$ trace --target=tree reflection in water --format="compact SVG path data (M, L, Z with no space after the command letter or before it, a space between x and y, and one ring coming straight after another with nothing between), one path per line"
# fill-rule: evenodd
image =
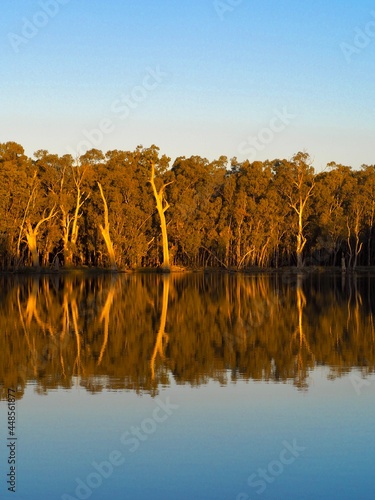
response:
M290 280L281 279L280 274L255 276L222 274L116 275L83 276L78 274L28 277L2 277L0 296L0 387L18 387L19 398L28 382L34 384L38 392L43 394L56 387L68 388L77 383L92 392L125 389L156 394L160 384L169 384L172 378L179 384L199 385L213 379L223 384L240 379L293 383L298 389L308 390L309 372L319 365L330 366L330 378L340 377L354 368L360 368L364 376L373 372L375 364L374 307L375 279L370 277L344 277L339 275L299 275Z

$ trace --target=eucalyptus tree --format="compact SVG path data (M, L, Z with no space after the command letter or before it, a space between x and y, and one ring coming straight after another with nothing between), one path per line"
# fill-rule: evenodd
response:
M159 251L158 244L160 233L162 244L162 261L160 266L162 270L168 272L171 264L169 254L169 245L167 225L168 225L165 214L169 207L168 196L165 189L174 181L169 169L170 158L165 155L159 156L159 147L152 145L148 148L138 147L135 152L137 160L137 172L140 182L147 176L147 181L140 194L142 198L149 199L150 194L154 200L154 209L148 215L155 215L155 208L159 218L153 220L155 229L154 235L150 242L156 241L157 261L157 265L159 265Z
M347 187L345 204L346 212L347 238L347 243L349 255L349 264L354 270L358 264L358 259L363 247L363 235L365 230L366 208L366 196L363 190L363 185L365 178L360 170L359 172L352 171L350 182L348 182Z
M328 255L332 255L332 264L337 265L337 256L340 251L344 251L345 243L347 239L346 207L347 203L348 191L351 192L352 175L350 167L332 162L327 165L328 169L316 175L316 187L313 198L314 218L313 217L316 237L316 247L319 252L323 249Z
M163 183L159 189L156 188L155 179L155 164L153 160L151 160L151 164L150 183L152 187L158 213L160 220L160 225L162 236L163 260L161 268L166 272L170 271L169 243L168 240L167 225L165 215L165 213L170 206L166 198L165 194L165 190L168 185L172 183L172 180L168 183Z
M233 206L234 230L236 265L240 268L246 265L255 265L264 266L269 261L268 256L272 246L271 241L271 230L273 218L270 212L270 207L268 201L268 193L270 188L272 173L268 165L259 161L251 163L247 161L238 164L234 158L232 161L232 172L234 169L237 180L237 188Z
M375 221L375 165L363 165L361 177L362 177L361 190L365 198L365 224L367 232L367 265L370 266L373 261L373 247L372 243L373 237L373 232Z
M181 157L176 159L172 167L175 182L170 186L171 214L170 234L180 259L187 258L188 264L199 265L205 265L210 261L214 264L224 265L221 245L220 228L220 212L222 205L221 193L226 170L226 158L222 157L212 162L198 156L193 156L189 158Z
M100 182L97 182L98 187L103 201L104 209L104 225L99 223L99 228L106 245L109 259L110 265L112 269L116 269L116 259L115 252L111 236L110 230L109 217L108 204Z
M304 152L297 152L290 161L284 160L274 160L273 166L275 177L275 182L281 194L287 202L291 210L296 215L294 227L289 228L294 232L296 241L295 248L297 265L298 269L304 265L303 253L307 240L305 233L307 222L307 212L309 207L309 203L315 186L314 171L308 154Z
M22 225L24 222L24 215L30 194L33 189L33 177L31 161L27 157L22 146L14 142L0 143L0 233L1 267L6 268L17 266L21 263L22 258L18 250L19 247L18 242Z
M101 170L100 181L106 188L109 207L109 217L111 222L113 242L117 250L116 258L120 266L134 268L141 267L142 259L146 258L150 242L154 239L151 235L152 216L154 204L150 196L144 171L139 163L141 150L137 148L136 152L116 150L106 152L106 164Z

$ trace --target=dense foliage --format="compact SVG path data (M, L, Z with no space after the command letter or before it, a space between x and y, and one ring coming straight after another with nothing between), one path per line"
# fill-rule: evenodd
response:
M31 159L25 155L22 146L13 142L0 143L0 269L6 270L33 267L88 266L127 269L160 266L163 261L163 252L160 215L165 215L169 249L168 262L175 266L204 267L210 266L241 269L251 266L276 267L287 265L340 265L344 255L346 267L374 264L373 230L375 213L375 165L365 166L356 171L347 166L332 163L321 173L315 173L308 154L299 152L290 160L240 162L223 157L211 162L198 156L177 158L172 164L169 157L159 155L156 145L149 148L137 147L135 151L109 151L105 153L94 149L75 160L69 155L59 156L40 149ZM155 168L155 191L150 181L153 164ZM155 202L157 191L160 195L159 211Z

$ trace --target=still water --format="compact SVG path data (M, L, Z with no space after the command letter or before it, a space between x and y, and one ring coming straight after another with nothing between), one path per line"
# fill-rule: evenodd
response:
M248 276L204 274L138 275L0 277L0 498L29 500L116 499L226 500L273 499L375 499L373 466L375 457L375 276L308 275Z

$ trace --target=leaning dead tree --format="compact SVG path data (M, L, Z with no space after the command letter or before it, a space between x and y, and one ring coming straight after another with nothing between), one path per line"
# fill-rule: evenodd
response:
M107 202L100 182L97 182L103 202L104 206L104 226L100 223L99 227L107 248L111 269L116 269L116 261L114 249L110 234L110 228Z
M160 220L160 226L162 234L163 256L163 262L161 267L163 271L168 272L170 271L170 263L169 250L167 230L167 226L165 216L165 211L169 208L169 204L165 198L164 191L167 186L172 183L172 181L162 185L158 192L155 183L155 163L151 161L151 170L150 183L153 189L156 205Z
M54 205L48 214L43 216L34 227L32 225L29 219L26 219L26 226L24 230L29 251L31 255L33 267L39 267L39 254L37 246L37 239L40 227L43 223L48 221L56 216L57 212L55 211L55 207Z
M31 204L34 199L37 188L37 183L36 185L37 177L37 171L35 171L33 177L33 187L30 195L28 200L26 208L24 212L22 222L20 227L18 239L17 244L17 257L19 260L20 256L20 248L21 244L22 236L25 230L24 228L28 214L29 209Z

